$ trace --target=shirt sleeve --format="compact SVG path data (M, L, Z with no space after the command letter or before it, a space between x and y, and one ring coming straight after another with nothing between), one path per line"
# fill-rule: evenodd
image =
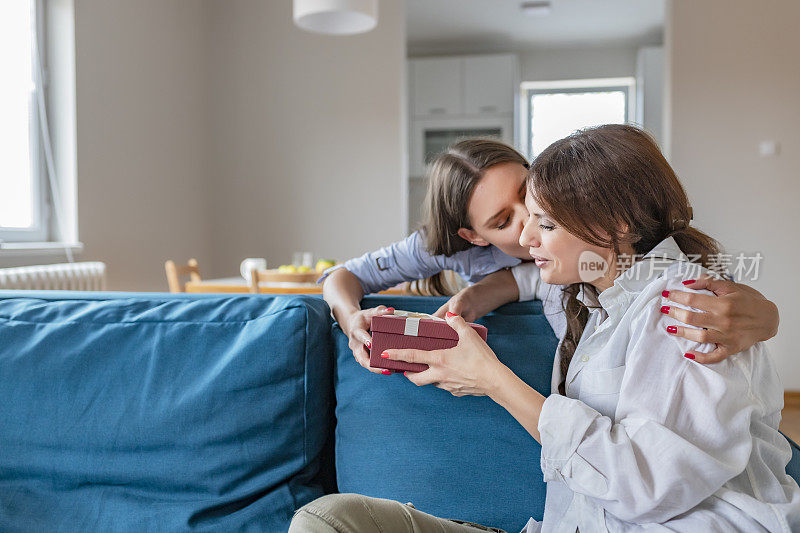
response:
M403 240L353 259L325 271L318 282L322 282L331 272L338 268L346 268L359 279L365 294L375 293L403 282L427 278L444 270L453 270L471 284L493 272L517 264L519 260L506 255L490 246L484 247L474 246L450 256L432 255L427 251L422 233L418 231Z
M519 292L519 301L525 301L537 299L544 302L552 299L560 303L560 296L562 287L549 284L542 280L539 267L533 262L522 262L519 264L511 267L511 271L517 284Z
M539 298L537 292L541 283L539 268L533 262L524 262L510 268L518 287L519 295L519 301L527 301Z
M541 279L541 270L532 262L522 262L517 265L511 267L510 269L518 287L519 293L519 301L525 301L537 299L550 304L548 307L554 305L560 310L563 286L549 284Z
M765 355L755 352L764 348L759 346L715 365L702 365L682 356L689 349L708 351L709 346L668 335L659 310L661 298L653 297L641 308L640 318L633 323L624 368L605 370L609 382L621 371L621 385L618 389L619 399L614 419L603 415L577 399L552 394L544 403L538 425L542 444L542 469L546 480L561 479L571 490L585 495L622 520L636 523L663 522L689 510L714 493L726 482L743 471L748 462L751 450L750 419L758 404L752 395L743 363Z

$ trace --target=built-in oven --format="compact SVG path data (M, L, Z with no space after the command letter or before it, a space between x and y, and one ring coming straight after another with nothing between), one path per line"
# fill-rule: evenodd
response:
M513 144L513 117L506 117L446 118L435 119L431 118L411 120L410 128L409 153L410 158L409 175L413 178L424 178L427 165L431 159L459 140L473 138L491 138L500 140L509 144Z

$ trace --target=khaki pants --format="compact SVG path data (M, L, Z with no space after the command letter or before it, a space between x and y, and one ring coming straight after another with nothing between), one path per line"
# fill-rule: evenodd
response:
M492 532L505 533L502 529L491 528L472 523L439 518L415 509L411 503L404 504L391 500L375 498L354 494L331 494L322 497L297 510L291 523L289 533L466 533Z

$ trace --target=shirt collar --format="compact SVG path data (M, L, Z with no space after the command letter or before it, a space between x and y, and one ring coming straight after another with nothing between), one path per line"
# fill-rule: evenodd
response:
M661 276L666 269L675 262L681 261L685 262L689 260L678 246L673 237L667 237L641 258L636 257L637 261L614 280L613 286L600 293L597 299L599 303L609 314L612 308L641 292L650 282Z

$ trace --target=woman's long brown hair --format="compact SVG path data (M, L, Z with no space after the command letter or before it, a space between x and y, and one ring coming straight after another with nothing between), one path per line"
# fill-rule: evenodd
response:
M530 169L528 185L533 198L562 228L588 243L611 249L619 255L621 245L628 244L639 254L645 254L671 235L685 254L698 257L704 266L711 266L710 256L719 252L719 244L711 237L690 226L692 211L684 188L650 135L638 128L627 125L606 125L579 131L550 145L535 160ZM577 297L581 290L595 291L593 287L582 284L571 284L564 289L564 307L568 328L560 349L562 380L566 373L588 319L588 309ZM564 395L563 382L558 390Z

